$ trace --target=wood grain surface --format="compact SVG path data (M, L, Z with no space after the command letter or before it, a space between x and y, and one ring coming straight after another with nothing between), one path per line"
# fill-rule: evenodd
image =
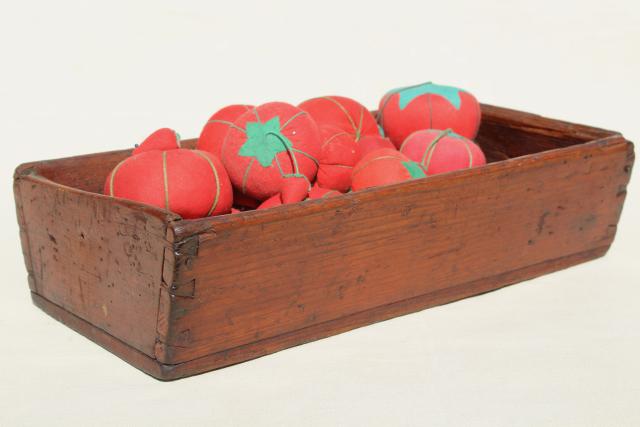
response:
M173 299L173 321L168 344L176 345L164 363L181 362L381 306L609 245L615 233L627 174L623 171L628 157L627 145L618 136L598 142L516 160L491 164L486 167L352 194L342 198L300 204L295 209L286 207L269 211L246 213L241 221L230 217L207 221L207 226L193 222L171 224L179 236L199 236L198 254L177 273L181 283L192 283L192 295Z
M68 188L63 188L24 169L16 181L24 227L20 231L25 237L23 244L32 291L63 308L90 322L97 327L123 340L136 349L150 355L155 353L156 327L164 248L171 246L165 239L168 220L178 217L167 212L99 195L92 195Z

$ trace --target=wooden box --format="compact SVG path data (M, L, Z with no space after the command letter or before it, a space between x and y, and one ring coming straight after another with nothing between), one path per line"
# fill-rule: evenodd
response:
M33 301L39 308L148 374L167 381L241 362L368 324L495 289L605 255L614 238L634 160L633 145L618 133L554 120L484 104L482 125L477 139L490 163L485 166L321 200L308 201L270 209L196 220L184 220L170 212L100 194L106 174L131 151L125 150L20 165L15 172L14 190L23 252Z

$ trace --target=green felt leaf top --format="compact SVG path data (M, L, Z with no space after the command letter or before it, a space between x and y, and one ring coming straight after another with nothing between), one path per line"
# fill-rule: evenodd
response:
M423 169L418 163L411 161L403 161L402 163L405 168L406 168L410 175L413 179L426 177L426 175Z
M463 136L456 133L452 131L451 131L446 135L449 137L462 140L466 140L468 138L463 137Z
M264 123L258 122L250 122L246 123L246 133L247 139L240 149L238 154L241 156L254 158L264 167L270 166L278 153L286 151L292 147L292 143L281 133L279 116L276 116Z
M417 97L426 94L433 94L441 96L447 100L455 109L460 109L461 103L460 93L464 90L455 87L439 85L429 82L427 82L422 84L395 89L389 92L388 95L390 96L396 93L399 93L399 107L402 110L412 101Z

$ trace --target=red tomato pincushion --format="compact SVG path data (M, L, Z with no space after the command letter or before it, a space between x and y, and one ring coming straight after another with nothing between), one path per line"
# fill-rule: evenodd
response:
M378 186L391 184L413 179L425 177L426 173L421 165L409 159L401 153L394 149L381 149L370 153L362 158L355 167L352 176L352 190L356 191L367 188Z
M411 133L418 130L429 129L445 129L450 128L460 135L472 139L476 137L480 122L481 114L479 104L473 95L459 88L437 85L429 82L423 84L392 90L385 95L380 102L378 116L385 133L398 148Z
M319 199L339 196L343 194L338 191L319 187L317 183L313 185L306 199ZM282 205L284 204L280 194L276 194L263 202L257 207L257 210L262 210Z
M203 128L199 137L197 144L197 149L210 152L219 157L221 156L221 148L229 128L233 126L233 122L239 118L243 114L251 110L254 106L246 105L230 105L219 110L211 116Z
M299 106L302 110L307 111L319 126L331 126L336 127L353 135L358 142L363 135L379 135L379 132L376 120L366 107L354 100L349 98L338 96L325 96L311 99L303 102Z
M387 138L382 136L376 135L368 135L362 137L358 143L360 156L361 158L370 153L371 152L384 148L392 149L395 150L396 148L394 144Z
M412 160L421 164L428 175L432 175L486 164L486 159L480 147L470 140L448 129L444 131L432 130L423 130L415 132L408 137L402 145L400 152Z
M320 134L317 126L309 114L290 104L279 102L272 102L254 108L237 119L229 130L222 147L222 159L232 183L241 193L257 200L263 201L281 192L283 202L287 204L305 199L318 168L317 159L320 153Z
M317 183L322 187L339 191L344 192L349 190L351 183L351 175L353 168L361 156L359 153L359 144L353 135L338 128L330 126L323 126L320 130L322 140L321 153L318 159L319 163L319 167L317 175Z
M319 199L339 196L343 194L338 191L320 187L317 183L312 188L308 195L307 199Z
M157 130L150 135L139 145L138 144L131 154L134 155L144 152L157 150L162 151L171 150L180 148L180 135L172 129L166 128L162 128Z
M133 200L169 210L189 219L229 213L232 205L232 187L226 172L219 159L207 152L185 149L176 149L165 151L148 151L129 157L118 164L106 179L104 193L108 195Z
M268 209L273 207L280 206L284 204L280 193L279 193L260 203L260 205L255 209L257 210L261 210Z

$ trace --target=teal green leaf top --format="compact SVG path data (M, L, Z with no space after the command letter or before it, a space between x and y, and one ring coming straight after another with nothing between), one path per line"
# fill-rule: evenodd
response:
M387 93L390 95L397 93L399 94L399 107L402 110L412 101L417 97L426 94L433 94L441 96L457 109L460 109L461 103L460 92L464 90L455 87L438 85L430 82L427 82L422 84L395 89Z
M426 177L426 175L423 169L418 163L411 161L403 161L402 163L405 168L406 168L410 175L413 179Z
M380 136L384 137L386 136L383 128L379 123L378 125L377 125Z
M468 138L463 137L463 136L456 133L452 131L449 131L446 136L457 139L465 140Z
M262 167L269 167L278 153L286 151L292 147L292 143L281 133L279 116L276 116L264 123L258 122L250 122L246 123L246 131L247 139L238 152L240 156L256 158Z

